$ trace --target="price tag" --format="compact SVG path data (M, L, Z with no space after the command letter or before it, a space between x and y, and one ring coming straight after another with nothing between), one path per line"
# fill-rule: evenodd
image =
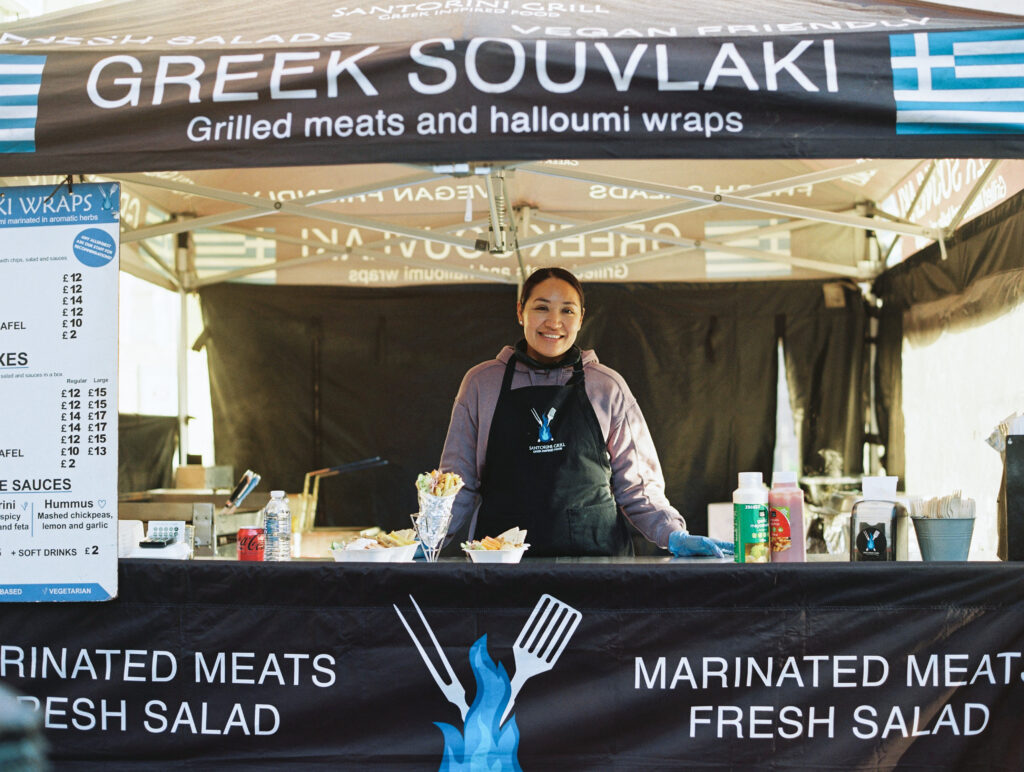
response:
M0 602L107 600L117 595L117 329L119 221L119 185L113 182L58 187L0 187L0 351L0 558Z

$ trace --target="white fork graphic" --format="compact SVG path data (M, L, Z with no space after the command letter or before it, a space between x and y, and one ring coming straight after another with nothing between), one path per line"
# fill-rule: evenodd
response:
M459 709L461 715L464 721L468 711L464 688L453 671L449 662L426 619L412 595L409 597L433 645L441 663L447 675L447 680L439 674L413 630L397 606L392 605L406 630L409 634L428 670L446 698Z

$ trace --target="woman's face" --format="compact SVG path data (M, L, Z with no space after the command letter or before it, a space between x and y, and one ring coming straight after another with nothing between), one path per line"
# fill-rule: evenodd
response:
M567 281L551 277L537 284L525 302L518 309L518 318L524 329L528 354L537 361L549 364L559 361L574 344L581 325L584 310L581 306L579 294Z

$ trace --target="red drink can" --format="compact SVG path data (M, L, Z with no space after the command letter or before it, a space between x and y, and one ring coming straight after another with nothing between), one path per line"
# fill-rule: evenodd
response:
M243 527L238 530L237 539L237 556L239 560L250 561L264 561L265 532L263 528L251 527Z

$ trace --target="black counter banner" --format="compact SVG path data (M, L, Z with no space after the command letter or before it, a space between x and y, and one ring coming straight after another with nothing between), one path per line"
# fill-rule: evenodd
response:
M521 565L253 563L122 560L119 598L109 604L9 605L0 618L0 676L43 720L53 760L63 769L439 769L443 770L896 769L1020 770L1024 765L1024 736L1019 730L1024 704L1024 603L1020 591L1024 568L1003 564L866 566L841 564L746 567L715 563L586 564L526 561Z

